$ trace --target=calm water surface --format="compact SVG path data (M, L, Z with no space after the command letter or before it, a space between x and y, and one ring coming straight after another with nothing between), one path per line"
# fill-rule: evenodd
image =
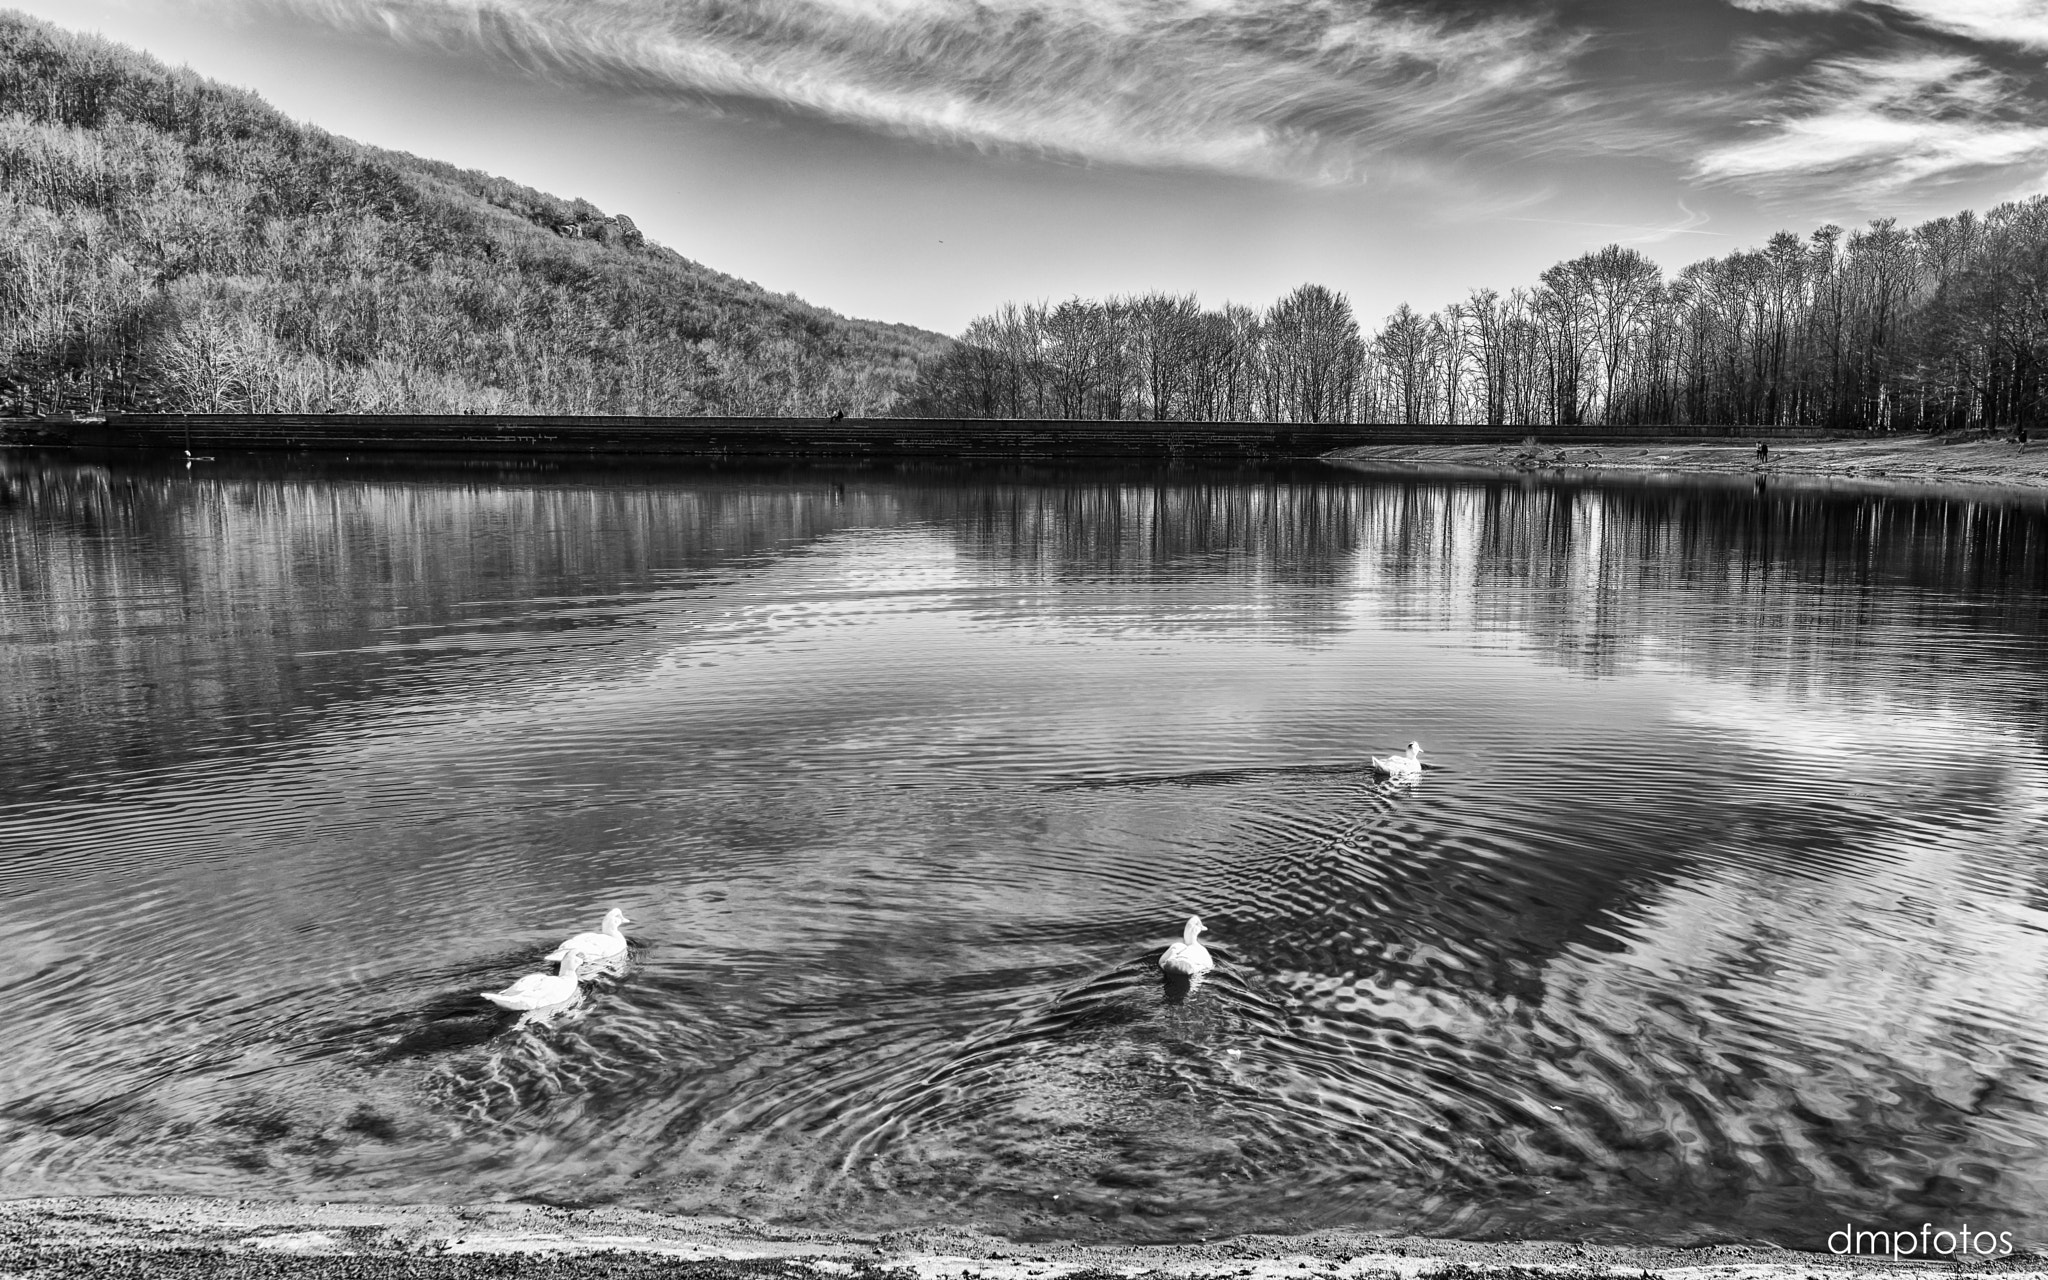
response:
M2039 505L1731 487L1456 481L1338 471L463 471L242 464L104 467L16 457L0 469L0 1194L180 1191L239 1196L603 1202L874 1228L952 1220L1007 1233L1150 1239L1322 1226L1672 1242L1731 1237L1815 1248L1840 1224L1961 1224L2048 1238L2048 516ZM614 904L633 915L630 965L550 1023L521 1026L480 1000ZM1150 962L1192 911L1209 921L1220 975L1185 1004L1165 1002ZM1376 786L1364 763L1416 738L1431 768L1414 787Z

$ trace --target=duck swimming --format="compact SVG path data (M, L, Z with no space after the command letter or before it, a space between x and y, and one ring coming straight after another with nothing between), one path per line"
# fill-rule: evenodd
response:
M575 997L579 990L577 968L583 957L580 952L570 949L561 956L558 972L554 974L529 974L502 991L479 993L482 997L507 1010L526 1012L565 1002Z
M1423 750L1417 742L1410 742L1405 753L1384 758L1378 757L1369 757L1371 767L1375 773L1395 779L1405 779L1420 778L1422 766L1419 758Z
M581 953L585 961L603 961L624 956L627 950L627 941L620 931L619 925L631 922L622 909L614 908L607 912L601 923L599 931L578 933L567 939L544 958L550 961L558 960L572 950Z
M1184 928L1182 940L1169 945L1159 958L1159 967L1167 973L1198 977L1210 971L1215 966L1210 953L1197 939L1197 935L1206 929L1199 916L1190 916Z

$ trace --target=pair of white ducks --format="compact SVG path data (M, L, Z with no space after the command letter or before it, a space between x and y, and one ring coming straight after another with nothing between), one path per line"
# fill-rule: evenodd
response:
M627 950L627 941L620 930L620 925L631 922L622 909L614 908L606 912L598 931L576 933L543 958L560 963L557 972L526 975L502 991L480 993L482 997L507 1010L527 1012L566 1002L579 993L579 968L588 963L614 960L624 956Z
M1160 956L1158 963L1163 972L1197 981L1214 968L1213 958L1197 937L1206 929L1199 916L1191 916L1186 923L1181 940L1170 944ZM1411 742L1404 753L1388 757L1368 757L1374 772L1398 781L1419 778L1422 771L1420 757L1423 751L1419 743Z

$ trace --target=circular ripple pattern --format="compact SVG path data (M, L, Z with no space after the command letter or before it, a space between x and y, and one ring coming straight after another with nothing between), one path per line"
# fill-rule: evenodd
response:
M964 1220L1009 1233L1148 1240L1321 1226L1667 1242L1766 1237L1813 1248L1844 1222L2043 1231L2048 1208L2048 758L2044 758L2048 515L1958 499L1680 486L1449 482L1337 472L406 473L238 463L196 470L0 462L0 1088L0 1183L21 1195L115 1191L609 1202L870 1228ZM524 1021L481 1001L616 904L634 919L629 958L548 1019ZM1199 912L1220 967L1192 993L1166 989L1155 957ZM1416 738L1430 767L1412 786L1374 779L1365 762Z

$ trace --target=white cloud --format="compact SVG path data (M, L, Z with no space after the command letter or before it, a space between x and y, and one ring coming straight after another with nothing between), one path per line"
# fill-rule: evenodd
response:
M1889 0L1888 7L1930 28L1989 43L2009 44L2032 49L2048 49L2048 3L2043 0Z
M542 75L732 108L787 112L901 137L1124 166L1194 168L1324 186L1370 180L1430 191L1469 171L1500 175L1590 157L1691 155L1695 176L1767 191L1851 175L1872 184L1873 193L2040 161L2039 104L1961 53L1835 59L1805 72L1788 88L1774 78L1806 63L1828 38L1813 32L1750 58L1742 75L1711 90L1681 83L1646 84L1577 56L1614 34L1528 14L1362 0L720 0L211 0L289 12L472 54L488 51ZM1886 10L1928 27L2048 42L2048 0L1727 0L1756 11ZM1763 115L1748 137L1710 147L1701 137L1726 139L1732 122Z
M1701 229L1711 220L1705 212L1693 210L1680 201L1677 205L1680 217L1672 222L1650 224L1599 222L1504 215L1501 221L1539 223L1582 227L1616 233L1612 239L1621 244L1644 244L1661 243L1677 235L1723 236L1727 233Z
M1848 8L1855 0L1728 0L1734 7L1755 12L1790 13L1839 11Z
M1772 189L1857 178L1875 194L2015 167L2048 163L2048 127L2002 117L2001 111L2017 91L2004 77L1962 54L1921 52L1886 58L1841 58L1819 65L1780 114L1759 124L1757 136L1710 150L1695 165L1698 176Z
M242 0L452 48L491 48L554 74L607 85L785 109L903 136L1047 152L1107 163L1196 167L1324 184L1397 171L1402 153L1572 145L1568 110L1552 107L1579 41L1532 17L1434 18L1361 0L1269 5L1258 0L733 0L714 6L675 0Z
M1727 0L1734 7L1748 11L1784 14L1847 11L1862 2L1869 8L1894 13L1927 28L1980 41L2039 49L2048 48L2048 3L2043 0Z

